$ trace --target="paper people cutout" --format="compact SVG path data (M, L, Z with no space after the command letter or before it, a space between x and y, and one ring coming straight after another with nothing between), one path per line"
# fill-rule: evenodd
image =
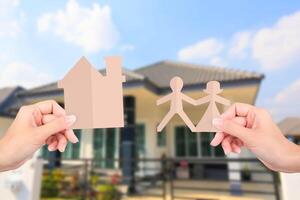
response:
M58 88L64 88L64 101L67 114L74 114L77 118L76 122L71 128L75 129L94 128L101 128L124 127L123 100L123 96L122 83L125 82L125 78L122 74L122 61L120 57L105 57L106 69L106 75L104 76L91 65L85 57L82 57L76 64L58 84Z
M175 114L178 114L186 124L193 132L195 131L195 127L194 125L186 114L183 109L183 101L185 101L193 105L196 105L196 101L193 99L182 93L181 91L183 87L183 82L181 78L179 77L173 77L170 82L170 86L172 90L172 93L168 95L163 97L157 101L157 105L159 105L167 102L170 101L170 109L157 128L158 133L159 132L163 131L162 130Z
M229 105L230 101L218 95L218 94L222 92L222 89L220 89L220 83L216 81L212 81L208 82L205 90L203 91L208 95L202 98L195 100L182 93L181 91L183 87L183 80L179 77L173 77L170 82L170 86L172 90L172 93L167 95L163 97L157 101L157 105L159 105L170 101L170 109L157 128L158 133L162 131L162 130L167 124L175 114L178 114L189 128L193 132L216 132L217 130L212 124L212 120L220 116L220 113L217 107L216 102L225 105ZM196 127L194 125L186 114L183 109L183 100L193 105L201 105L206 103L210 103L209 104L202 118L199 122Z
M217 130L212 124L212 120L220 116L220 113L217 107L217 103L219 103L223 105L229 105L230 101L218 95L220 93L223 91L220 87L220 83L216 81L211 81L209 82L208 82L205 90L203 91L208 95L204 97L197 100L197 105L199 105L204 104L209 102L209 104L202 118L199 122L196 127L196 131L199 132L216 132Z

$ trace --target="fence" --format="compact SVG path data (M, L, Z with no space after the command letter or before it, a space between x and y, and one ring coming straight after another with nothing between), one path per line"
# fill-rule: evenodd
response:
M193 159L165 158L163 159L134 159L130 160L114 159L100 159L58 160L57 167L48 170L48 164L49 160L45 162L45 176L58 169L65 174L65 177L70 176L77 180L74 188L64 189L67 191L75 191L74 195L78 196L82 199L95 199L100 196L107 195L115 196L115 199L121 199L123 196L140 198L145 197L152 197L158 199L169 199L173 200L178 199L217 199L218 195L231 195L240 197L247 196L259 197L265 199L271 199L280 200L279 187L279 181L275 172L270 171L263 167L257 159L240 159L218 158L201 158ZM133 176L128 177L122 176L122 166L125 162L129 162L135 166ZM115 162L115 168L109 169L104 169L98 166L102 162ZM66 187L72 185L65 181L61 181ZM44 185L42 190L45 190Z

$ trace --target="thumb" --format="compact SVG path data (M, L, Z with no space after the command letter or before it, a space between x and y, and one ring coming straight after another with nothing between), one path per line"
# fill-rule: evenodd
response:
M215 118L213 121L213 125L219 130L228 134L236 137L247 143L248 139L249 139L251 130L242 126L238 124L232 120L225 120L221 118Z
M43 125L37 128L39 133L38 135L42 135L42 137L47 138L52 135L59 132L63 131L70 128L75 122L76 121L76 117L74 115L70 115L68 116L64 116L58 117L54 119L46 124Z

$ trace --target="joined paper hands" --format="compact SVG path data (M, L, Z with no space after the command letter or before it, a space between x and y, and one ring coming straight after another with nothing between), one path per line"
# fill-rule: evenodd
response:
M208 95L200 99L196 100L182 93L183 83L182 79L176 76L172 78L170 82L170 86L172 91L171 93L157 100L157 105L160 105L169 101L170 101L170 109L161 122L158 126L156 131L161 132L163 129L175 114L178 114L192 132L216 132L217 130L212 124L212 120L220 116L220 113L217 107L216 103L219 103L223 105L229 105L230 101L218 95L220 93L223 91L220 87L220 83L216 81L212 81L208 82L205 90L203 91ZM193 123L186 114L183 109L183 101L195 106L201 105L206 103L210 103L209 104L202 118L196 126Z

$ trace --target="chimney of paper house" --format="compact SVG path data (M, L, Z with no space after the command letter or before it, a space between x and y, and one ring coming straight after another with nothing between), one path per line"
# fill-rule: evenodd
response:
M111 56L109 57L105 57L106 69L106 75L107 77L111 77L122 76L122 83L123 82L125 82L125 77L123 76L122 75L122 58L118 56Z

